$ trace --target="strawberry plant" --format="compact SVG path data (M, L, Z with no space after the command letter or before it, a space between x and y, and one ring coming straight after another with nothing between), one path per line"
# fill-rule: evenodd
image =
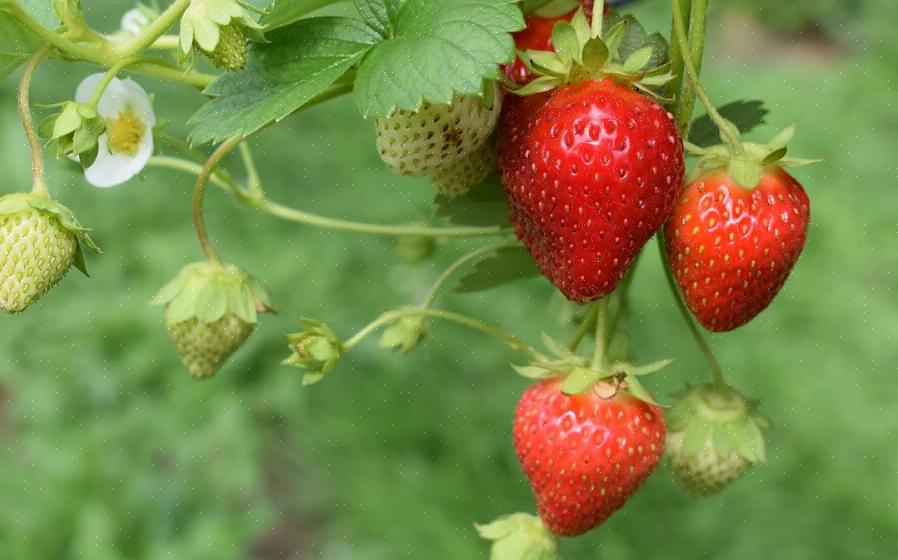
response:
M187 263L152 301L165 309L159 325L167 329L189 375L199 380L227 374L227 362L277 306L259 279L222 257L204 223L206 187L213 184L250 209L297 224L396 239L406 260L416 263L460 238L489 240L448 266L421 301L384 312L353 334L342 333L320 320L302 317L299 331L287 334L283 362L302 371L301 385L314 385L339 372L342 358L376 333L382 349L413 352L424 337L440 337L439 321L455 322L505 344L518 355L512 370L533 381L513 414L514 448L535 497L535 514L514 513L476 528L492 544L493 559L559 558L559 537L573 537L597 528L635 494L666 456L673 477L695 496L717 493L766 459L763 430L770 427L755 403L731 386L697 322L710 331L731 331L747 323L769 306L795 266L806 240L811 206L803 186L785 169L813 163L788 154L793 127L763 144L742 140L768 113L760 101L714 106L700 81L709 0L672 0L672 37L647 32L640 22L602 2L561 0L356 0L341 12L335 0L276 0L265 6L240 0L175 0L159 9L141 5L124 15L120 31L106 35L87 25L80 0L0 0L0 74L5 77L22 65L17 107L32 156L33 186L0 199L0 307L10 313L26 312L75 266L86 272L84 248L100 251L72 213L55 201L43 162L48 150L82 168L86 182L100 188L116 187L157 166L193 174L192 219L203 260ZM333 218L271 200L264 187L265 170L256 167L251 144L255 134L309 108L349 94L371 130L343 142L368 142L393 173L421 178L435 196L431 220L380 225ZM631 310L629 291L646 246L655 236L674 302L707 362L711 381L676 394L670 406L653 396L647 377L671 366L671 359L634 364L627 325ZM459 275L458 292L482 292L539 273L571 303L577 334L567 343L546 332L539 347L498 326L436 305L441 294ZM98 66L74 92L32 104L30 83L46 58ZM146 76L196 90L196 107L185 139L165 131L165 103L143 89ZM239 153L244 176L224 170L223 161ZM693 119L697 99L708 115ZM181 157L160 154L162 145L180 152ZM111 235L93 218L100 240ZM47 113L36 125L31 113Z

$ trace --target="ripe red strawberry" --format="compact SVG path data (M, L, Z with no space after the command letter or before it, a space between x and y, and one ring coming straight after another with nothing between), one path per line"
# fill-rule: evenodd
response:
M666 229L668 257L673 272L688 306L703 325L710 330L718 332L729 331L747 323L767 307L786 281L804 246L810 217L809 200L801 185L778 165L765 168L760 181L754 188L745 188L736 183L724 169L708 171L687 187Z
M596 300L613 291L643 246L670 216L684 178L683 145L672 116L656 102L629 87L608 78L571 84L544 94L508 99L500 121L499 165L515 231L544 273L570 300L581 302Z
M540 516L547 527L559 536L574 536L588 531L604 521L624 504L654 469L662 456L665 437L665 424L660 408L640 400L621 390L609 398L601 398L595 391L606 388L602 382L593 392L568 397L560 391L561 379L552 379L538 382L525 391L518 405L514 423L514 447L535 495Z

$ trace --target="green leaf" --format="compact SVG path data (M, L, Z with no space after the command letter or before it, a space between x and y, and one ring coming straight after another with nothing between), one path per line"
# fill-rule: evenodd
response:
M40 39L10 15L0 11L0 79L4 78L12 72L26 60L41 44Z
M496 175L464 195L454 198L438 195L434 201L437 205L436 217L448 219L450 223L457 225L480 226L509 226L508 208L505 201L504 193Z
M478 262L474 270L469 274L461 278L455 290L459 293L474 293L489 290L516 281L539 276L539 271L532 258L523 247L512 247L499 250L494 254Z
M391 27L391 23L398 14L405 0L354 0L354 5L366 23L386 38L390 35Z
M191 134L191 141L198 144L212 140L217 141L239 134L248 135L271 123L283 119L333 84L342 76L381 38L371 28L355 19L338 17L323 17L301 20L287 27L267 35L269 43L254 43L245 70L226 73L208 88L207 93L217 97L201 108L189 121L195 126Z
M275 0L274 4L267 14L261 19L260 23L264 25L267 31L271 31L288 25L322 8L339 2L344 0Z
M739 100L727 104L717 109L722 116L736 125L740 132L745 133L749 132L758 126L765 123L765 117L769 112L764 106L763 101L751 101ZM703 115L692 123L689 135L689 141L697 146L706 147L718 144L721 141L716 127L707 115Z
M500 78L498 65L513 60L515 53L511 32L523 29L524 21L516 0L408 0L391 21L393 33L389 39L375 46L360 64L355 84L356 102L363 116L386 117L396 109L415 110L426 100L435 103L450 103L454 94L477 95L481 93L484 79Z

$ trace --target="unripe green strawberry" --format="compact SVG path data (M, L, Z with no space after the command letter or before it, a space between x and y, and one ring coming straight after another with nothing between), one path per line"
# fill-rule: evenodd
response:
M433 174L465 157L484 145L494 129L501 109L500 96L495 94L491 104L486 104L483 98L475 96L456 96L450 104L433 104L426 102L417 111L397 110L391 116L376 120L377 146L381 157L397 174L418 176Z
M212 377L226 360L247 340L258 322L258 312L270 310L271 306L269 295L252 277L237 267L216 262L201 262L188 265L156 296L152 303L166 306L166 324L172 339L189 373L198 380Z
M482 182L497 168L497 162L494 144L488 142L476 150L456 162L441 169L432 176L432 181L440 193L450 198L454 198L465 194Z
M59 282L73 265L84 270L83 257L79 243L80 239L95 249L84 228L79 225L69 210L44 196L31 194L13 194L0 197L0 308L10 313L21 312Z
M669 430L666 447L669 467L676 481L691 494L698 496L707 496L718 492L742 476L755 464L765 462L764 440L762 430L768 427L768 421L755 410L756 406L730 387L718 388L712 385L703 385L680 393L668 416Z
M242 69L245 65L247 53L247 40L242 23L235 19L231 23L220 28L220 38L217 45L213 51L203 51L212 63L217 67L233 71Z
M224 362L247 340L256 325L245 321L233 314L227 314L215 322L206 323L198 319L193 319L168 326L171 337L190 375L198 379L204 379L213 376Z

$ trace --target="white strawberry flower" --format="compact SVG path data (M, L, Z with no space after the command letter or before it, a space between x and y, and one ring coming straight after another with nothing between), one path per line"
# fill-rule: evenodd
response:
M101 96L97 105L97 112L105 120L106 130L99 138L98 154L94 162L85 169L85 177L93 186L104 188L122 184L141 172L147 164L154 150L153 131L156 121L150 97L142 87L132 80L113 78ZM76 102L88 103L104 75L99 73L88 76L81 82L76 91Z

